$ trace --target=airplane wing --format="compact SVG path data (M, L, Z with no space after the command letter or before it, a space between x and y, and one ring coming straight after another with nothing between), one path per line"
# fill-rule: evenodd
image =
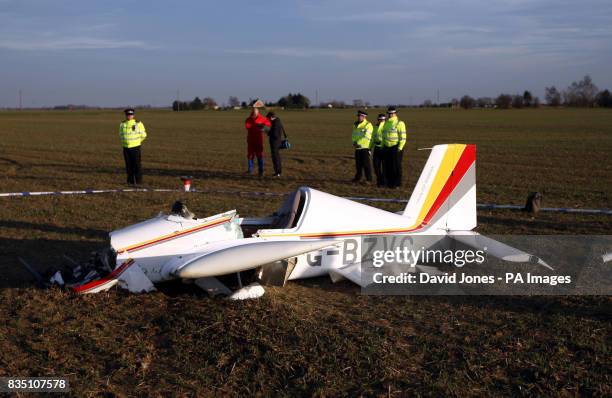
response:
M177 261L173 262L171 273L179 277L191 279L229 274L255 268L273 262L289 258L337 244L337 242L323 239L319 240L272 240L264 238L246 238L244 239L216 242L206 246L205 251L188 256L181 262Z
M553 271L553 268L537 256L525 252L475 232L471 231L450 231L448 235L451 238L470 247L481 250L486 250L487 254L505 261L513 262L539 264Z

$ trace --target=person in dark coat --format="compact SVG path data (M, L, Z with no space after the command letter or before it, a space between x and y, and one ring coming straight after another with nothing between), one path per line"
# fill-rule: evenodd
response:
M266 116L270 121L271 125L268 133L270 146L273 165L274 171L274 177L280 177L282 172L282 167L280 153L280 149L283 138L286 134L283 125L281 121L274 112L269 112Z

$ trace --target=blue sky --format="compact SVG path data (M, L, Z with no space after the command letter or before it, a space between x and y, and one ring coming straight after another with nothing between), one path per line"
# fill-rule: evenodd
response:
M466 94L474 96L494 96L502 92L516 93L528 89L541 96L545 86L555 85L561 89L588 73L600 88L612 88L612 0L565 1L485 0L453 1L363 1L359 0L297 1L140 1L0 0L0 107L16 107L19 89L23 90L23 106L45 106L70 103L110 106L145 104L168 105L180 90L181 99L210 96L223 104L231 94L245 100L252 96L274 101L289 92L300 91L314 100L317 89L320 101L337 99L349 102L359 98L375 103L420 103L427 98L435 101L438 88L442 102Z

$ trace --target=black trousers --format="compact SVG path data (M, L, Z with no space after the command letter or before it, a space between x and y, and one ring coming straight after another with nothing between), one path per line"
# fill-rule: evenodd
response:
M403 149L397 151L397 155L396 168L397 166L396 173L396 181L395 186L400 187L401 187L402 183L403 173Z
M388 187L393 188L397 186L398 174L399 169L398 164L399 159L398 156L398 145L391 147L385 147L383 150L383 169L385 181Z
M123 153L125 162L127 178L127 184L142 184L142 178L141 153L140 146L130 148L123 148Z
M368 182L372 181L372 174L370 157L370 153L368 149L356 149L355 152L355 157L356 173L353 181L360 181L362 176L362 172L365 171L365 177Z
M282 172L282 164L281 160L280 151L281 141L270 141L271 156L272 158L273 166L275 174L281 174Z
M384 149L381 147L377 147L375 146L373 150L373 164L374 172L376 176L378 186L382 186L386 185L385 181L385 177L383 171Z

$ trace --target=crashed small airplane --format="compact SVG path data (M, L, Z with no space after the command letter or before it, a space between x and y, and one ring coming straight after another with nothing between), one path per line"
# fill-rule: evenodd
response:
M434 146L404 212L393 213L303 186L287 196L281 207L272 216L261 218L242 218L233 210L198 220L179 203L168 216L164 214L110 233L110 251L113 263L106 276L93 279L91 275L70 287L78 293L92 293L106 290L116 284L134 292L151 291L154 283L175 279L191 280L211 294L221 293L231 295L231 291L215 277L237 273L253 269L263 282L284 285L285 281L328 275L335 281L345 278L361 286L360 249L363 238L374 235L426 235L454 241L478 249L486 247L488 254L507 261L546 264L538 258L472 231L476 226L476 145L448 144ZM238 297L256 297L263 294L263 287L255 284L242 289Z

